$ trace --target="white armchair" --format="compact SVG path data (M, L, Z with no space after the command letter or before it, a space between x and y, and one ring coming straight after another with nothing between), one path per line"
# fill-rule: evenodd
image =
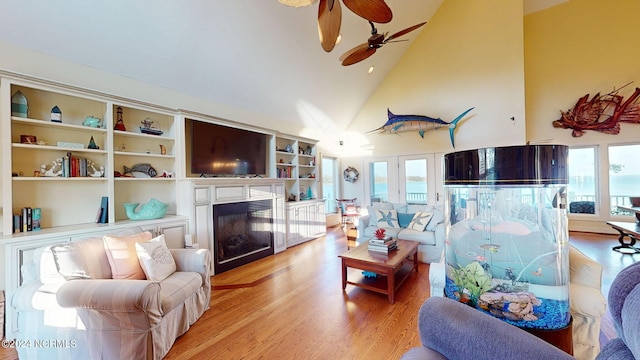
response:
M47 346L28 346L17 349L20 359L160 359L166 355L177 337L185 333L194 322L210 307L210 252L205 249L169 249L177 270L161 281L118 279L113 279L106 256L102 238L93 238L85 241L62 245L64 253L57 254L55 245L36 250L32 261L23 265L23 284L15 293L12 301L18 320L17 339L26 344L48 340ZM69 278L69 273L60 270L74 266L74 278Z

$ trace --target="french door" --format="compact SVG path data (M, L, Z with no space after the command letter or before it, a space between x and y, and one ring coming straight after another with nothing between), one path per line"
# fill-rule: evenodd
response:
M366 163L365 181L367 185L365 189L365 195L369 204L373 202L387 202L436 205L444 203L442 168L443 154L421 154L417 155L377 158L370 159Z

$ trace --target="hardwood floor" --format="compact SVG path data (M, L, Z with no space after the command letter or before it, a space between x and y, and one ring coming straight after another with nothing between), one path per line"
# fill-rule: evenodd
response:
M166 359L195 359L208 358L231 359L388 359L399 358L407 349L420 344L417 332L417 311L428 295L428 264L420 264L418 274L410 275L398 292L395 304L390 304L386 296L350 286L343 293L341 282L341 264L338 255L346 250L346 238L342 230L338 227L330 230L327 236L289 249L282 253L243 267L212 277L213 287L211 307L189 332L177 340Z
M429 297L428 264L419 264L419 273L411 275L398 291L395 304L391 305L385 295L350 286L343 293L341 285L341 270L339 254L346 250L346 238L341 227L329 229L327 236L293 247L282 253L212 277L212 291L211 308L192 326L190 330L176 341L165 359L398 359L407 349L420 344L417 329L417 315L419 307ZM606 294L614 277L622 268L640 259L640 255L622 255L611 250L617 241L617 236L571 232L569 241L590 257L604 265L603 290ZM610 320L605 319L602 330L610 334L601 337L602 343L612 336ZM14 351L0 349L0 359L17 359Z

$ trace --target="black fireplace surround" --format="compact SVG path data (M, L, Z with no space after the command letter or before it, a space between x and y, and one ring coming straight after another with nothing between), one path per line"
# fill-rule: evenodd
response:
M274 254L273 214L272 205L272 200L259 200L234 203L218 204L213 205L214 247L214 267L215 273L221 273L240 266Z

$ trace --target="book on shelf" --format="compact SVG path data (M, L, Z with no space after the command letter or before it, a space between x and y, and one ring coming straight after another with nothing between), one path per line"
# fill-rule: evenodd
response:
M108 221L108 197L104 196L103 196L101 200L101 204L96 217L96 222L99 223L107 223Z
M21 209L21 215L14 215L14 232L25 232L36 231L40 230L41 212L40 208L25 207Z

